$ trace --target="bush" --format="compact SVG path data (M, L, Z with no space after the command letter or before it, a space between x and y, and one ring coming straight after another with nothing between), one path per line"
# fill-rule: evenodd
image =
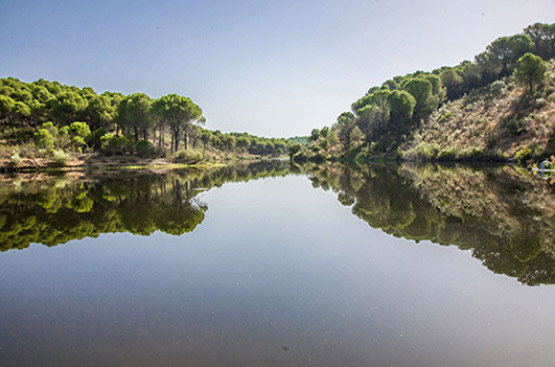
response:
M60 149L58 150L54 150L52 154L52 158L53 158L55 164L60 166L64 166L66 165L68 160L69 160L69 155L62 150Z
M123 155L133 153L133 143L131 139L125 136L115 136L111 134L106 134L100 138L101 144L101 153L109 156L112 155Z
M457 159L457 154L454 148L449 148L439 152L437 158L440 161L453 161Z
M141 140L136 144L136 149L137 155L143 158L150 158L155 156L156 152L155 153L155 148L149 141L145 140Z
M501 95L505 89L506 88L506 84L501 80L498 80L491 84L489 88L490 93L494 95Z
M204 158L203 153L196 151L184 150L180 150L174 154L173 159L174 162L193 164L201 162Z
M511 134L514 135L519 135L525 131L527 126L526 121L522 120L519 120L516 115L513 115L510 119L506 120L505 125L508 129Z
M532 156L532 151L529 147L525 147L520 149L515 153L514 158L515 160L522 163L523 162L530 159Z
M12 164L17 165L21 163L22 159L20 156L20 154L19 150L16 149L10 157L10 160Z

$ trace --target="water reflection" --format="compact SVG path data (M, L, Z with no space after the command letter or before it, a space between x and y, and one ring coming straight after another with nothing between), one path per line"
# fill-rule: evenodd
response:
M443 245L455 245L461 249L468 250L490 270L517 278L520 282L530 285L555 283L555 186L540 181L528 173L509 166L497 167L477 167L415 166L406 165L392 168L381 166L352 167L338 166L315 167L311 172L312 186L336 190L338 200L345 205L352 206L352 213L372 226L395 236L417 241L426 240Z
M90 176L79 176L63 175L56 177L19 176L5 181L0 190L0 251L26 248L33 242L52 246L87 237L95 237L103 233L128 232L139 235L149 235L158 230L169 234L180 235L195 229L204 219L207 206L196 198L201 189L217 186L229 181L246 181L260 177L284 175L287 171L287 164L283 162L259 163L248 165L239 165L207 170L174 170L156 174L141 172L103 172Z
M0 190L0 250L21 249L34 242L52 246L87 237L96 237L102 233L128 232L140 235L149 235L156 231L179 235L192 231L204 220L208 206L197 197L202 190L230 182L285 175L300 172L308 175L314 187L337 192L337 198L343 205L352 206L352 213L369 224L394 236L416 241L427 240L443 245L455 245L461 249L468 250L490 270L516 278L523 284L555 284L555 186L512 167L490 167L400 166L390 167L371 165L356 168L338 165L291 167L285 162L272 162L216 168L205 170L180 170L151 174L132 172L121 174L102 172L91 176L75 177L68 175L47 178L22 176L4 178Z

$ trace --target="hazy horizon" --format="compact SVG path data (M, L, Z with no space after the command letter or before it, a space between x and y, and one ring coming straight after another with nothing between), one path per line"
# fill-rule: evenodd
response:
M188 96L202 108L207 120L206 127L214 130L248 132L254 135L284 137L309 134L312 128L330 124L369 88L395 76L471 60L497 37L519 33L525 27L536 22L552 23L555 12L555 0L496 0L483 3L475 0L463 2L427 1L281 1L168 1L155 3L146 1L84 2L54 1L46 2L0 0L0 43L4 51L0 56L0 77L12 76L27 82L42 78L80 87L90 86L100 93L107 90L125 93L143 92L153 97L174 93Z

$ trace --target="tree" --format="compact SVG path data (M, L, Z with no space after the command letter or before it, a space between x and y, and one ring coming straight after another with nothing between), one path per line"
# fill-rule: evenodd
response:
M413 116L417 127L419 127L421 119L432 113L439 103L439 99L436 95L432 94L433 87L431 82L429 80L422 78L414 78L407 81L404 86L404 89L412 95L416 102L414 109Z
M139 141L139 133L142 133L144 140L148 139L148 131L152 125L153 121L150 117L151 99L146 95L142 93L135 93L124 98L117 107L118 121L122 126L132 130L134 135L135 141Z
M357 115L356 124L364 136L365 142L368 146L368 150L370 148L373 136L373 133L376 129L376 124L378 123L380 114L378 109L375 105L371 104L359 109Z
M492 42L486 49L490 54L492 56L491 61L498 66L498 73L500 76L504 76L508 75L515 65L515 64L519 57L533 49L534 45L532 41L528 35L520 34L509 37L501 37Z
M179 150L179 141L182 134L184 135L184 139L185 149L187 149L187 130L192 121L201 121L202 110L190 99L176 94L169 94L155 101L153 105L153 111L163 119L165 120L171 131L174 151Z
M461 87L464 81L462 77L456 70L451 68L442 72L441 75L442 84L446 87L447 91L447 96L449 100L453 100L461 95Z
M400 144L400 137L403 126L405 124L412 118L416 101L414 97L409 93L405 91L395 90L388 96L388 100L390 108L391 120L395 123L396 129L396 136L397 148Z
M67 91L61 93L47 103L47 107L49 108L52 119L63 125L67 125L76 120L80 120L87 106L87 101L81 97L78 93L71 91Z
M348 152L350 150L351 142L351 135L353 130L355 126L355 116L350 112L344 112L337 117L337 122L339 129L339 138L343 146L345 152Z
M516 77L519 81L528 85L529 89L529 93L532 94L534 84L540 84L545 78L545 74L547 69L546 64L541 57L534 55L531 53L527 53L518 59L514 73Z
M534 44L534 53L539 56L546 60L550 58L555 57L555 24L550 24L536 23L524 29L524 33L530 37Z
M85 111L86 119L90 127L93 131L97 129L102 127L107 128L111 125L114 119L116 111L116 107L111 103L111 99L106 95L99 95L91 98Z
M320 130L316 128L314 128L311 132L310 139L313 141L317 141L320 136Z
M324 138L326 138L328 135L329 131L329 127L325 126L320 130L320 135Z

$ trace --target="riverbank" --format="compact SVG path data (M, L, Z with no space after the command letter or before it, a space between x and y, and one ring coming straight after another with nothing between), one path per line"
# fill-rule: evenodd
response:
M189 168L189 167L202 168L209 168L228 165L232 163L280 160L284 158L248 157L229 157L224 159L212 161L180 161L175 159L159 158L143 158L135 156L115 156L109 157L90 154L83 154L71 156L65 161L61 162L51 158L23 158L18 164L6 159L0 161L0 173L19 173L32 172L55 171L65 172L78 171L131 169L147 169L151 170Z

